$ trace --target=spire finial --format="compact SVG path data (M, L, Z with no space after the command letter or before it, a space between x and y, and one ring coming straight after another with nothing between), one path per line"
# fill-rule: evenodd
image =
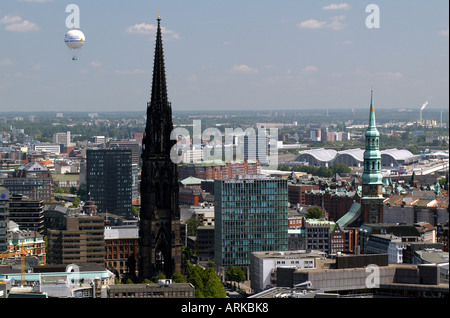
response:
M160 10L158 8L158 20L161 20L160 14Z
M372 85L371 92L371 100L370 107L370 111L374 111L373 98L373 87Z

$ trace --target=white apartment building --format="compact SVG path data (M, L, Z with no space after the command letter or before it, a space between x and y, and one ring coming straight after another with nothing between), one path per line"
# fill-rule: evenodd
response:
M298 269L312 269L316 268L316 260L322 258L323 258L323 253L317 252L311 252L307 253L304 251L274 251L270 252L254 252L251 254L250 273L251 287L257 292L276 286L276 269L280 267L290 267Z

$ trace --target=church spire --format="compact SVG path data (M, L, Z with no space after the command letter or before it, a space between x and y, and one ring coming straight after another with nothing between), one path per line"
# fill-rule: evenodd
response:
M168 99L166 79L165 68L164 54L163 49L162 37L161 24L161 19L158 11L158 20L156 42L154 61L153 79L152 88L152 93L151 100L148 107L168 107Z
M369 121L369 130L377 130L376 127L375 111L374 107L373 98L373 88L371 91L370 114Z
M165 66L162 37L161 20L158 12L156 41L155 50L153 72L152 87L151 98L147 105L147 121L145 133L143 156L154 155L158 155L162 154L166 156L170 156L170 151L174 143L170 138L171 133L173 129L172 114L171 104L168 100L167 86L166 81Z
M381 167L381 155L379 145L379 141L380 135L377 129L376 125L375 116L375 112L373 100L373 88L371 94L370 110L369 125L367 130L365 134L366 139L366 143L364 155L364 165L365 167L363 175L363 184L380 184L382 180Z
M171 159L170 155L172 147L176 145L176 141L171 139L171 133L173 129L172 112L171 105L168 100L162 38L161 19L158 12L158 18L151 99L147 106L147 121L143 143L141 182L140 186L141 198L141 205L139 227L139 253L138 262L140 279L155 279L160 272L169 278L176 272L181 272L182 257L181 252L182 244L180 232L181 227L180 222L178 173L178 166Z

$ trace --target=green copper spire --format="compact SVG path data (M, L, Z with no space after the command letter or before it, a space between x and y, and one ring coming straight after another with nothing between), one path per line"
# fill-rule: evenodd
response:
M379 149L379 140L380 135L376 127L375 112L373 100L373 89L371 92L370 113L369 118L369 125L365 135L366 141L364 156L364 163L363 184L369 185L382 184L381 163L381 153Z
M368 129L366 133L366 137L367 136L379 137L379 133L376 127L375 111L374 107L373 98L373 88L371 91L370 114L369 119L369 124Z

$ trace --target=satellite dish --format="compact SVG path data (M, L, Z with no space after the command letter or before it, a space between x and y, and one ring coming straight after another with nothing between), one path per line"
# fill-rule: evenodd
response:
M84 33L79 30L71 30L66 33L65 38L65 42L69 49L73 50L74 56L73 54L72 60L76 61L78 58L76 54L82 48L84 44L86 39Z

